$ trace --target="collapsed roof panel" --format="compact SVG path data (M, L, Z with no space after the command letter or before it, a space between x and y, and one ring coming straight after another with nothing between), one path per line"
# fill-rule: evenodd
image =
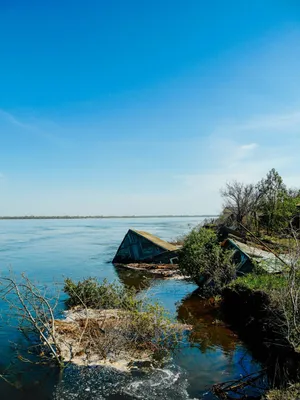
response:
M122 242L113 260L113 263L125 263L140 262L173 263L173 259L177 257L178 247L169 243L147 232L134 230L135 229L129 229Z

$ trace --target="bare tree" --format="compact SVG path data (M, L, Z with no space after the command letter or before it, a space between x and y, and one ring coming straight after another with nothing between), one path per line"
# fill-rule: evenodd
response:
M27 338L33 335L38 336L40 342L39 349L39 354L44 358L51 359L55 361L59 366L63 366L63 361L60 352L60 347L57 342L56 337L56 329L54 313L58 302L58 294L51 298L47 298L46 293L42 291L39 287L34 285L23 273L18 281L11 273L11 277L0 277L0 294L2 299L6 301L10 308L10 317L17 319L18 328Z
M245 184L237 181L233 181L232 183L227 183L225 188L221 190L221 194L225 201L224 204L224 208L230 211L233 216L235 221L239 224L245 222L246 217L251 217L256 219L256 212L258 203L261 195L254 184Z

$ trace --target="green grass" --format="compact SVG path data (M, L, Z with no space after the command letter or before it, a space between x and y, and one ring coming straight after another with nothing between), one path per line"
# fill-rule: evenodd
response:
M280 253L287 253L293 249L296 249L298 245L294 238L292 237L282 237L278 235L272 234L274 235L269 235L265 234L261 235L260 239L264 242L266 243L266 245Z
M267 274L260 275L254 274L249 274L245 276L237 278L235 281L231 282L228 286L232 288L236 288L242 286L251 290L258 290L262 291L269 292L283 288L287 282L285 277L281 275Z

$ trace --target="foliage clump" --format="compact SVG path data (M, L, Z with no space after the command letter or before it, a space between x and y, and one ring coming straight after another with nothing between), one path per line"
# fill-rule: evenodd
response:
M236 276L236 270L232 258L232 250L226 250L220 246L217 235L213 230L200 227L192 230L186 237L179 258L179 267L182 273L191 277L194 282L203 288L203 294L208 296L218 294L224 286L230 282Z
M115 283L109 283L105 278L100 285L96 278L91 277L75 283L71 278L65 279L64 291L68 296L66 303L69 308L77 306L82 306L83 304L87 307L97 309L109 309L136 310L140 305L141 301L137 299L135 289Z

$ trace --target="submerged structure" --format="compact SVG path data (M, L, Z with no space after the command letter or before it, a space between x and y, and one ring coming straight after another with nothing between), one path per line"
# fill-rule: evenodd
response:
M125 264L141 262L146 263L154 263L158 264L162 263L169 264L176 264L178 260L178 253L179 247L163 240L147 232L129 229L117 251L117 252L112 262L115 263Z
M268 251L262 249L258 247L251 246L242 242L228 238L221 245L225 248L231 249L234 251L234 255L233 255L238 275L241 275L252 272L255 263L261 266L266 272L271 273L280 273L284 270L285 265L276 255ZM284 259L285 263L288 264L289 262L288 258L281 255L280 257Z

